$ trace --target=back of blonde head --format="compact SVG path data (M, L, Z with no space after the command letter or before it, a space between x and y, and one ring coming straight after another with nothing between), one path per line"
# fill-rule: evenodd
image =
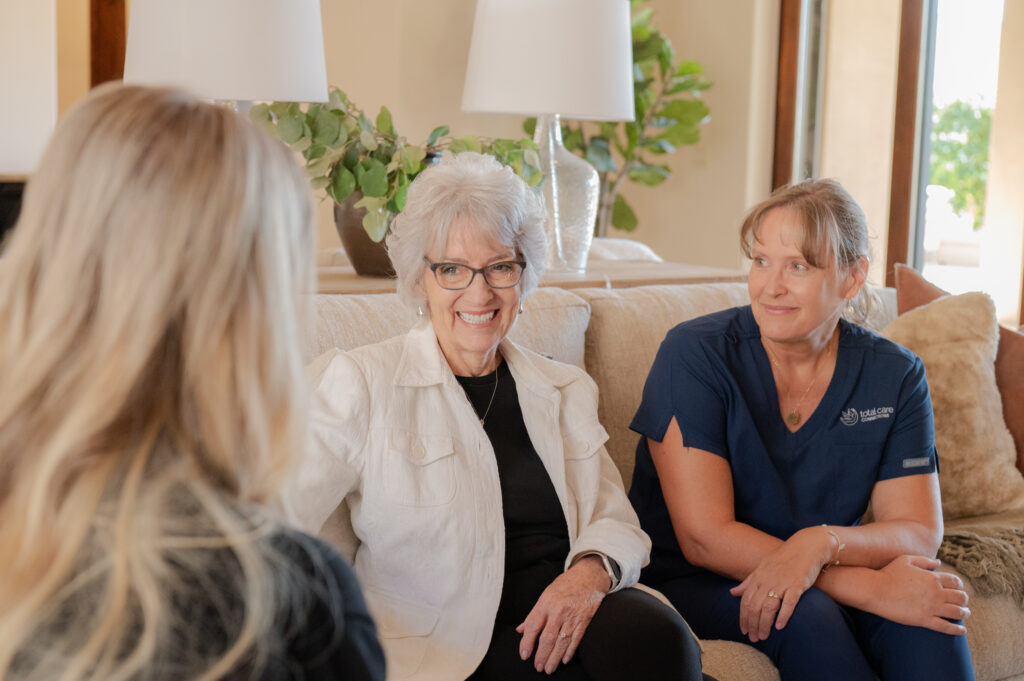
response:
M233 112L207 105L177 91L111 86L96 89L62 121L27 188L22 213L0 262L0 569L0 679L99 679L164 678L153 669L170 654L165 645L185 623L176 621L172 602L180 593L180 569L201 575L213 547L232 550L240 567L239 593L247 608L227 649L208 659L192 659L190 651L175 651L178 678L219 678L256 646L272 617L267 600L274 592L268 558L253 540L264 524L250 503L267 500L304 439L305 398L299 340L301 294L312 287L311 207L306 182L284 148Z

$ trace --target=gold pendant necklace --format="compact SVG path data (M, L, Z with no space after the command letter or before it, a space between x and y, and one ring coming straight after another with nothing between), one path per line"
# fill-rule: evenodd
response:
M490 410L492 405L495 398L496 392L498 386L498 382L499 374L497 369L495 372L495 382L491 397L486 409L483 415L479 417L479 421L481 426L483 427L485 423L485 420Z
M791 426L795 426L801 422L802 416L800 412L800 408L804 400L821 375L822 367L819 368L812 380L790 412L786 415L786 422ZM775 358L774 353L765 345L765 349L768 350L768 356L772 364L781 374L782 368ZM791 395L787 384L786 399L786 403L791 403ZM826 349L825 355L826 359L831 349L830 347ZM831 338L829 343L831 347Z

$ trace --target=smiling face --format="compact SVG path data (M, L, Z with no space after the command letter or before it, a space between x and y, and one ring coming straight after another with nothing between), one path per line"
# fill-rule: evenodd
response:
M764 217L756 231L751 250L752 263L748 278L748 287L753 313L763 338L782 343L809 342L818 348L830 339L846 302L855 297L865 280L867 263L864 257L849 269L837 270L833 257L829 253L817 258L819 266L810 265L801 250L805 233L801 216L793 210L782 207L770 210Z
M512 288L494 289L487 284L482 274L475 275L469 287L461 290L448 290L441 287L430 268L424 263L422 283L426 297L429 316L441 349L454 373L463 376L484 375L494 370L499 363L498 345L507 334L516 318L521 295L521 282ZM458 263L478 269L500 262L519 259L515 249L482 237L472 222L460 221L452 225L444 251L427 253L430 263Z

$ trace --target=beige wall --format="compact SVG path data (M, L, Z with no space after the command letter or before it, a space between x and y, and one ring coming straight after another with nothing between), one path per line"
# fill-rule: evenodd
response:
M57 113L57 40L55 24L56 7L55 0L0 0L0 174L20 175L31 172L36 165L55 122Z
M58 62L58 113L62 114L72 104L87 93L90 88L90 46L89 15L90 5L89 0L57 0L57 26L58 46L57 50Z
M985 290L994 298L1001 321L1014 326L1020 324L1019 314L1024 246L1024 115L1024 49L1024 1L1005 2L1000 47L997 100L993 116L989 152L989 170L987 192L985 237L982 241L980 269L985 279Z
M832 0L828 5L824 90L822 101L822 132L819 176L836 178L848 189L864 210L869 227L873 259L870 280L877 285L883 285L889 214L889 204L900 16L900 4L891 0Z
M667 259L731 267L741 264L735 233L744 210L767 194L770 184L779 0L732 0L712 3L699 0L653 0L658 26L671 38L680 57L701 61L716 86L705 95L713 115L698 146L683 149L668 159L674 176L658 189L630 185L626 191L640 218L641 226L633 236L647 242ZM520 117L461 113L460 103L475 4L474 0L382 0L371 4L361 0L322 0L328 78L373 115L382 103L390 108L399 131L413 140L422 140L436 125L449 124L455 132L520 137ZM330 205L325 201L320 208L321 248L337 247L338 242L330 217ZM351 17L360 17L355 27Z
M650 245L666 259L724 267L737 267L744 263L738 247L738 226L747 209L767 196L770 190L774 127L779 5L776 0L730 0L726 2L706 2L698 0L656 0L657 22L662 31L669 36L680 58L700 61L716 85L704 94L712 119L702 130L702 139L696 146L683 148L666 160L674 172L664 184L654 189L630 184L624 193L636 209L641 224L634 236Z
M705 94L713 116L697 146L684 148L667 159L674 175L658 189L627 184L626 194L639 215L640 227L632 236L648 243L667 259L730 267L742 264L735 238L738 224L745 210L769 193L770 181L779 0L731 0L711 3L698 0L652 0L659 26L672 40L680 58L700 60L716 86ZM520 117L461 113L460 102L476 0L321 0L328 80L344 90L373 117L382 104L391 109L398 131L419 142L437 125L450 124L454 132L521 137ZM88 90L88 0L58 0L61 42L60 109L64 109ZM322 249L338 247L329 200L320 203L318 222Z

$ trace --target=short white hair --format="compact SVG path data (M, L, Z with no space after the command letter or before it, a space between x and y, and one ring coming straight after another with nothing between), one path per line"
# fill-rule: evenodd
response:
M521 295L525 299L540 282L546 265L547 241L544 228L546 214L542 196L522 179L492 156L467 151L456 154L445 152L439 163L425 169L410 185L405 208L392 222L386 244L397 278L397 291L401 300L413 308L424 304L426 296L421 284L427 253L445 247L452 225L463 219L477 228L479 238L492 240L515 249L526 263L521 282Z

